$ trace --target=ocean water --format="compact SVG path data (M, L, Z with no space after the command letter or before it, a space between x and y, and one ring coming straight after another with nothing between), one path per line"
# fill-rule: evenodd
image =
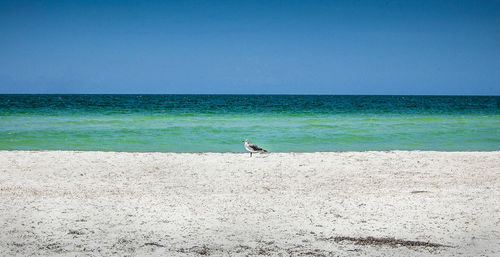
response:
M244 152L242 140L247 139L272 152L356 151L379 150L500 151L500 96L323 96L301 95L0 95L0 150L84 150L123 151L196 152Z

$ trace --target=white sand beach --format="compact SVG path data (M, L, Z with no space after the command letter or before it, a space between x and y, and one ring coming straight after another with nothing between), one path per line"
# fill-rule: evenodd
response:
M228 153L134 153L59 151L0 151L0 256L101 256L196 256L203 255L226 256L262 256L273 255L294 256L500 256L500 152L427 152L423 151L288 153L257 154L250 158L248 154Z

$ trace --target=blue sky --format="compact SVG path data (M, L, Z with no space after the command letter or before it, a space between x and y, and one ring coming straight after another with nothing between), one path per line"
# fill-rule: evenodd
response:
M500 1L229 1L0 1L0 93L159 93L314 94L477 94L500 95Z

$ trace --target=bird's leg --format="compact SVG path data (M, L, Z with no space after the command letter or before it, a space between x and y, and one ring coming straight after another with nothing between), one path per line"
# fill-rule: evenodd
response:
M252 152L250 152L250 157L252 157Z

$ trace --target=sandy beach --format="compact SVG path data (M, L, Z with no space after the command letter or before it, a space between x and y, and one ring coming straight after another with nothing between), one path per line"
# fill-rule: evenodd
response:
M277 153L253 155L234 153L149 153L54 151L0 151L0 255L5 256L111 256L196 256L203 255L226 256L441 256L499 256L500 250L500 152L437 152L415 151L301 153Z

